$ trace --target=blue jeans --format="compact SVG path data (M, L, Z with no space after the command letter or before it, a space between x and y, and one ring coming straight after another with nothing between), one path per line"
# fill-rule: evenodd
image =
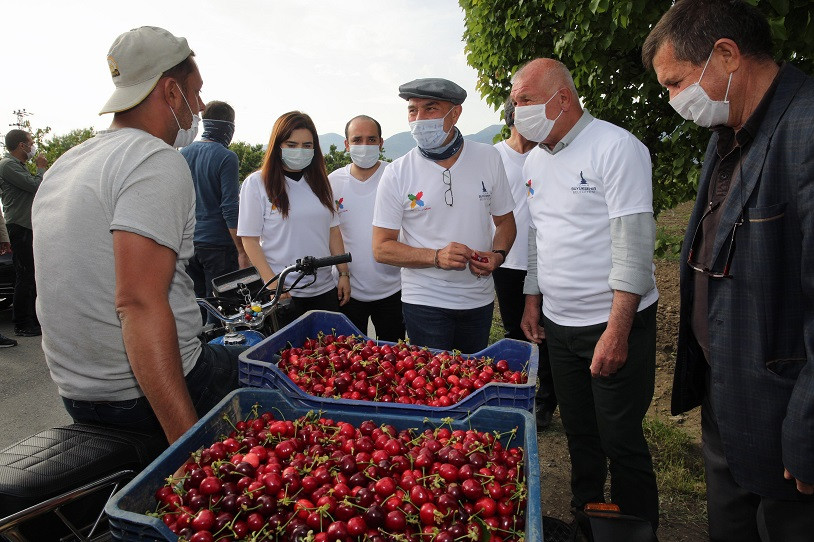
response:
M203 349L194 367L185 377L188 389L198 416L203 416L231 391L238 388L238 356L245 348L241 347L204 344ZM111 426L127 430L156 435L156 437L165 438L163 430L146 397L122 401L86 401L63 398L64 407L75 422Z
M473 309L448 309L403 303L402 308L408 336L411 344L445 350L458 350L464 353L474 353L486 348L488 341L493 316L494 302L485 306Z

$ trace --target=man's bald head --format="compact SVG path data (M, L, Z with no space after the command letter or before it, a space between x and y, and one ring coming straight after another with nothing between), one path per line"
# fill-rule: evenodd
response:
M561 88L565 88L569 90L576 99L578 96L572 75L566 66L561 62L557 60L548 58L538 58L527 63L520 68L515 74L512 79L512 84L521 79L530 82L540 82L542 90L548 94L552 94Z

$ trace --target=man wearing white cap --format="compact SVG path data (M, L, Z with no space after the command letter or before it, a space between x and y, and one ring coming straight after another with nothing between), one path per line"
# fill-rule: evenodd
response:
M43 332L43 348L50 371L69 414L78 422L107 424L165 436L172 443L237 384L237 351L200 344L201 320L190 279L183 269L192 253L195 221L195 192L188 165L174 147L186 146L194 140L202 104L200 93L203 81L186 40L157 27L142 27L122 34L112 45L107 61L116 89L99 114L115 113L110 128L64 154L47 173L33 204L34 249L37 279L42 286L37 308Z
M515 238L516 229L512 211L514 203L500 156L493 146L464 140L455 125L460 117L466 93L459 85L444 79L430 78L415 80L400 86L398 95L408 101L408 119L417 147L387 167L379 186L374 214L373 244L374 256L381 263L402 266L402 299L407 335L412 343L440 349L457 349L467 354L486 348L493 315L494 287L491 273L504 262Z

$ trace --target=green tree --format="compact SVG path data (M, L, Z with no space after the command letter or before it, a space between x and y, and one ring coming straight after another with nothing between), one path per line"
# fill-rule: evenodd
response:
M241 183L252 173L260 169L265 152L261 144L252 145L248 143L238 141L230 143L229 149L233 151L238 155L239 163L239 179Z
M335 170L345 166L351 163L350 154L345 149L339 150L336 145L331 144L328 153L324 155L325 162L327 171L329 174Z
M464 35L468 63L478 71L477 87L488 103L497 109L503 104L510 91L510 76L524 63L538 57L559 58L571 69L575 83L585 106L593 115L630 130L650 149L654 167L654 209L658 212L694 197L697 187L699 168L710 132L682 119L668 105L666 93L659 85L654 74L645 70L640 57L642 45L651 28L672 4L671 0L459 0L465 15ZM772 29L778 60L790 60L809 74L814 67L814 22L811 15L812 2L801 0L747 0L767 15Z
M67 134L59 136L55 135L51 137L48 141L42 142L39 147L41 152L45 154L49 164L53 164L61 155L71 148L95 136L93 127L73 130Z

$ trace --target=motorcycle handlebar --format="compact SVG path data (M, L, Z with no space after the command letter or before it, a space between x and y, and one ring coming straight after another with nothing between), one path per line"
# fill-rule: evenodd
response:
M352 261L352 256L349 252L344 254L334 255L320 258L316 258L308 256L297 262L300 265L297 267L304 269L310 268L311 269L315 269L323 267L327 267L343 263L347 263Z

